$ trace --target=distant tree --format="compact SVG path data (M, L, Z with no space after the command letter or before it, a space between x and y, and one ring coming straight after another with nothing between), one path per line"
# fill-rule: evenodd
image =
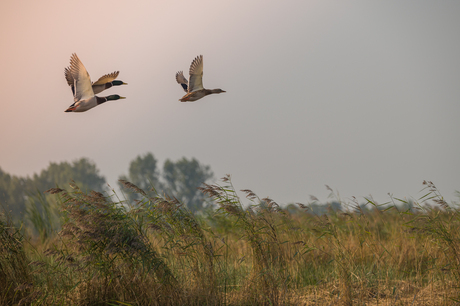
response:
M5 209L11 212L13 216L18 217L20 216L20 213L25 211L26 185L26 179L11 175L5 172L0 168L0 210Z
M35 173L31 181L30 191L37 190L42 192L57 185L62 188L68 188L70 182L73 180L82 190L87 191L94 190L100 192L107 190L105 178L99 174L99 171L95 163L86 158L81 158L72 162L50 163L47 169L42 170L39 175Z
M93 190L101 192L107 190L105 178L99 174L99 171L94 163L85 158L81 158L72 162L50 163L49 166L38 174L34 174L32 178L27 177L25 178L13 176L0 169L0 209L4 208L12 212L13 217L18 218L22 218L21 213L25 213L27 204L31 197L36 197L38 193L41 195L50 188L58 186L66 189L70 189L69 184L72 180L84 191L88 191Z
M330 203L330 207L334 212L338 212L343 210L342 204L340 202L332 201L334 202Z
M309 211L308 210L304 210L300 208L299 207L297 204L291 203L284 208L291 214L299 214L305 211Z
M128 176L123 175L118 178L132 183L141 189L148 193L153 186L156 190L160 191L162 187L159 178L160 175L157 166L157 161L152 153L148 153L143 156L139 155L130 163ZM127 195L130 200L137 199L139 195L132 193L127 193ZM118 182L120 189L124 188L122 184Z
M172 162L171 160L167 159L164 164L163 169L164 190L168 195L173 196L187 205L190 210L195 212L202 209L205 205L206 201L205 195L197 189L200 186L206 181L212 178L213 174L209 166L202 165L193 157L190 161L184 157L176 162Z

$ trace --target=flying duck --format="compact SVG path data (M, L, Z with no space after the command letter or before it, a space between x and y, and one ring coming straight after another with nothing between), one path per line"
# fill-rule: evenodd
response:
M127 83L123 83L125 82L119 80L115 80L118 76L120 71L116 71L109 74L107 74L101 77L95 82L92 83L92 87L94 94L97 94L113 86L127 85ZM74 81L73 79L70 71L70 67L66 68L65 69L65 77L69 86L71 87L73 95L74 93Z
M75 53L71 55L70 63L70 67L65 68L65 76L68 83L71 86L74 97L74 103L64 112L84 112L98 105L112 100L125 99L125 97L121 97L118 95L112 95L105 97L99 97L94 95L114 85L121 85L125 83L118 81L114 81L118 74L118 71L111 74L105 75L96 82L92 84L88 72L76 54Z
M205 89L202 82L203 70L203 55L198 56L192 61L189 72L190 76L190 81L189 83L183 74L183 70L176 73L176 80L182 87L186 93L179 101L184 102L190 102L198 100L208 95L212 94L221 93L226 91L219 89Z

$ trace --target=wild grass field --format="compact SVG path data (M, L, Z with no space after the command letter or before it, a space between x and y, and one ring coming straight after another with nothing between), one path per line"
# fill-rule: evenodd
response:
M454 204L448 205L432 182L424 182L424 196L411 202L389 196L389 202L381 206L369 199L363 204L354 199L345 201L337 198L341 205L341 210L330 208L326 214L317 214L310 203L282 208L272 199L259 197L250 190L242 190L247 198L239 198L229 176L225 176L219 185L203 185L201 190L212 199L215 208L194 216L177 200L164 195L149 196L147 192L128 182L122 182L127 189L140 195L140 200L128 203L116 194L106 195L96 192L84 193L73 183L71 192L53 187L30 208L27 215L30 222L15 226L7 216L3 215L0 224L0 305L455 305L460 303L460 211Z

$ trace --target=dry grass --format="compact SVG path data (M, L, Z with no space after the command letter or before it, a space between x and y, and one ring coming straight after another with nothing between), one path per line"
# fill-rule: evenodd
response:
M25 232L15 228L4 217L0 222L0 305L329 305L456 305L459 299L460 265L460 212L447 204L431 182L424 182L427 195L411 203L391 198L390 205L380 206L368 199L367 209L353 199L349 202L341 201L342 210L330 210L326 215L313 214L312 204L298 204L298 208L283 209L269 197L261 199L250 190L243 190L248 202L244 205L233 188L230 177L222 178L223 185L203 185L201 190L212 198L217 208L204 215L194 216L176 199L158 195L151 198L131 182L122 182L126 187L142 196L142 200L135 203L120 202L115 193L110 197L94 192L86 195L74 185L72 194L56 187L48 191L58 197L62 222L60 231L53 237L48 234L35 242L24 239Z

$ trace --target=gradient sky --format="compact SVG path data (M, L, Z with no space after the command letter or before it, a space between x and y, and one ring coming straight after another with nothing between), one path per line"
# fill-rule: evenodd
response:
M211 1L162 1L24 1L2 0L0 4L0 68L1 111L0 116L0 168L14 175L31 175L47 167L50 161L58 162L87 157L95 162L111 186L115 186L119 175L127 172L130 161L140 154L152 152L162 165L165 159L196 158L202 163L210 165L217 179L231 173L236 189L249 188L262 197L269 196L280 203L308 201L311 194L324 201L328 194L325 183L338 191L342 198L372 196L380 202L388 200L387 192L399 197L420 197L423 180L432 180L448 200L455 200L454 190L460 190L460 85L460 1L305 1ZM77 53L94 81L104 74L120 70L119 78L130 85L105 90L101 95L120 94L128 99L108 103L84 113L64 113L74 99L64 77L64 71L73 52ZM228 93L206 97L194 103L177 102L184 93L173 77L178 70L188 71L191 62L199 53L204 55L204 87L221 88Z

